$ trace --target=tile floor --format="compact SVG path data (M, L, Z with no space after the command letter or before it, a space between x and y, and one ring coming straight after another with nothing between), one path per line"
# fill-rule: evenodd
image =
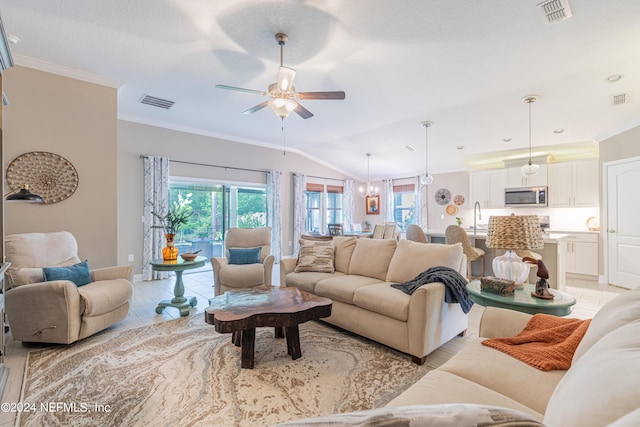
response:
M173 319L180 317L176 308L168 308L161 314L156 314L155 309L159 300L173 298L174 276L169 279L134 283L134 292L130 313L126 319L114 326L109 330L123 330ZM611 286L583 280L568 278L566 291L577 299L577 303L570 317L591 318L603 304L626 290ZM18 342L14 342L8 333L7 340L7 352L4 364L10 369L8 381L1 402L19 402L27 352L32 348L25 348ZM208 299L213 297L213 278L211 270L196 270L184 273L183 278L186 295L197 296L198 305L191 309L190 315L201 315L208 306ZM438 366L445 362L470 340L478 337L478 329L483 307L476 304L471 310L469 320L469 329L465 337L457 337L428 356L426 362L432 366ZM0 412L0 427L13 425L15 421L14 414ZM279 267L276 263L273 274L273 283L279 283Z

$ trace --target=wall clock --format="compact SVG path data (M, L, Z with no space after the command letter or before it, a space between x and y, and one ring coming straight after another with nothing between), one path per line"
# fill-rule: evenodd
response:
M435 201L439 204L444 205L448 204L451 199L451 194L449 190L445 189L440 189L438 190L437 190L434 196Z
M29 152L19 156L12 161L7 168L6 179L8 186L14 191L19 191L22 185L28 184L31 192L40 196L45 204L51 204L63 201L69 197L76 191L79 179L75 167L65 158L56 154L48 152Z

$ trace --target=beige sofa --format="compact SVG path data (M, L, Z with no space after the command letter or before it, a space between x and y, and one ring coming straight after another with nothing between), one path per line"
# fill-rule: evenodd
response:
M354 237L334 237L332 241L333 247L333 272L309 271L295 272L298 258L283 258L280 264L280 286L292 286L314 294L330 298L333 302L332 315L324 320L332 324L409 354L417 364L423 364L428 354L454 337L466 331L468 319L459 303L444 303L444 285L438 282L424 285L410 295L391 287L390 283L401 283L414 279L417 275L431 267L438 266L450 267L466 276L466 261L461 245L424 244L406 240L384 239L358 239Z
M486 338L515 336L522 330L531 316L511 310L488 308L483 313L480 328L480 338L469 345L438 369L432 371L388 404L389 409L411 405L427 405L459 403L498 406L530 414L550 427L640 426L640 288L622 294L603 306L592 320L574 355L570 369L566 371L541 371L492 348L481 345L481 341Z

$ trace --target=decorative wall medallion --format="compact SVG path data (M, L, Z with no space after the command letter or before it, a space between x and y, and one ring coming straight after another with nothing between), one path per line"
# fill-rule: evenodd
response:
M464 204L465 200L464 196L460 195L456 195L455 197L454 195L454 203L458 206L460 206Z
M23 184L28 184L31 192L40 196L45 204L51 204L59 202L68 198L76 191L79 181L76 169L68 160L56 154L48 152L30 152L19 156L12 161L7 168L6 179L8 186L14 191L18 192Z
M447 206L445 210L448 215L455 215L458 211L458 207L452 204L451 204Z
M438 190L437 190L434 196L436 202L441 205L445 205L448 204L451 199L451 195L449 190L445 189L440 189Z

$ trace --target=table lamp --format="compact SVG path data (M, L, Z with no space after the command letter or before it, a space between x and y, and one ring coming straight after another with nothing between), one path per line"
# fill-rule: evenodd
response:
M516 288L522 289L524 283L528 278L530 266L526 263L514 252L518 249L525 249L530 250L543 248L542 231L537 215L524 215L518 216L513 214L509 216L489 216L488 230L486 244L487 248L506 249L505 254L494 258L492 262L493 273L496 277L514 281Z

